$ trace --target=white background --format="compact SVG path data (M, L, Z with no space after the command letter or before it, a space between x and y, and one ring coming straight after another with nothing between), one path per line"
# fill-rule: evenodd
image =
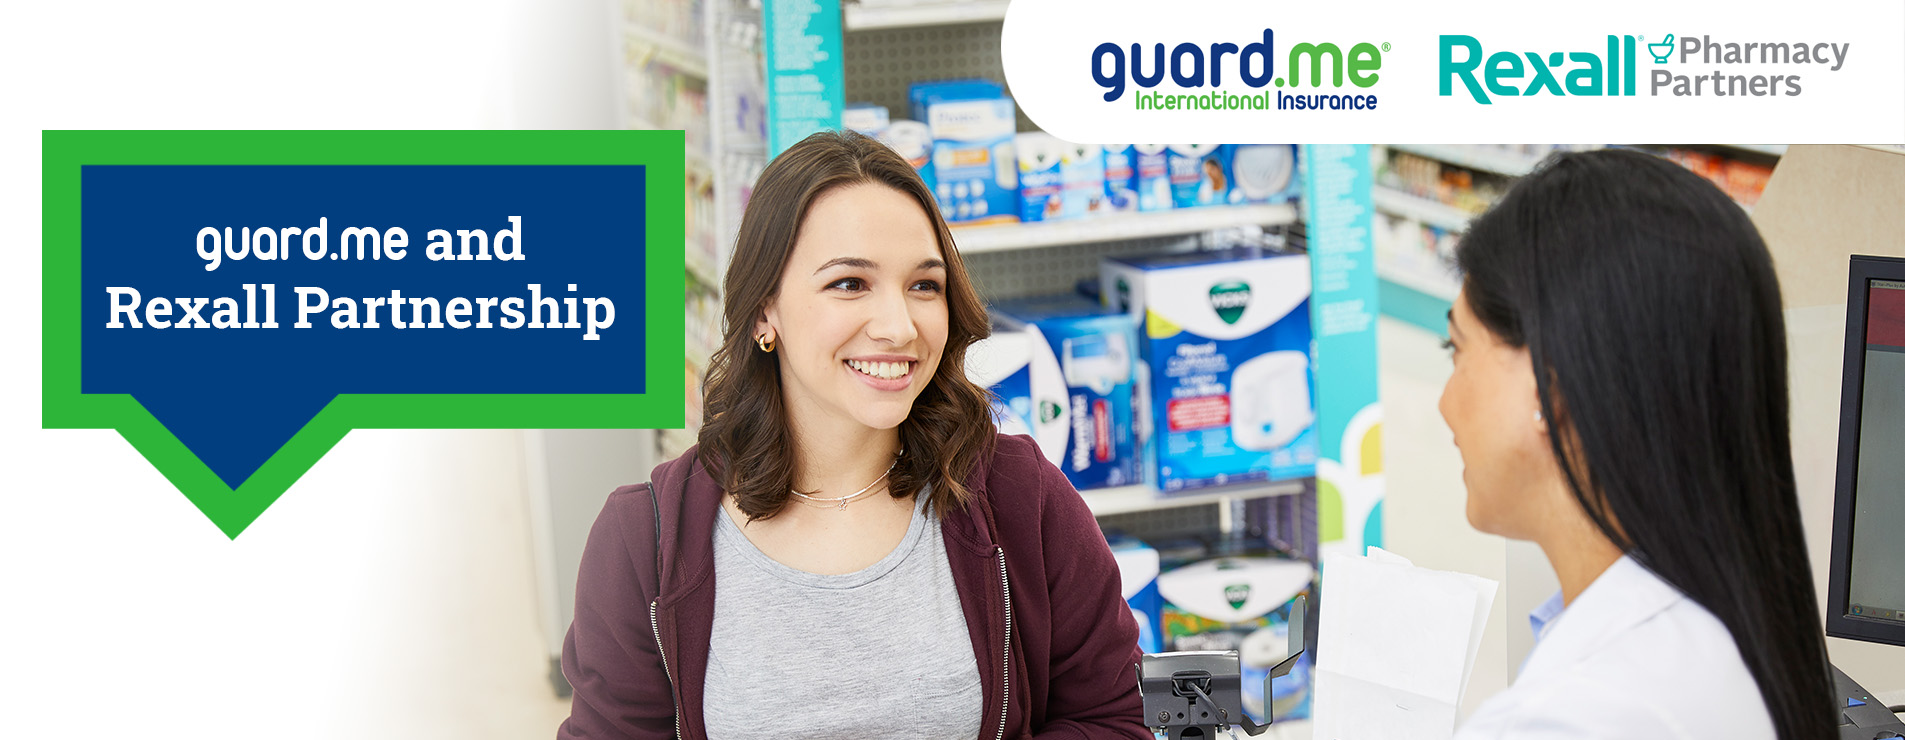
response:
M1461 3L1361 0L1352 12L1339 3L1248 0L1101 0L1081 14L1071 0L1015 0L1009 8L1002 38L1006 79L1026 114L1044 130L1068 141L1100 142L1365 143L1540 143L1678 142L1895 143L1905 139L1905 2L1875 0L1804 4L1763 0L1676 2L1625 0L1559 3L1470 0ZM1445 33L1473 35L1487 55L1499 52L1589 52L1606 57L1606 35L1637 35L1658 42L1667 34L1706 35L1714 42L1852 43L1842 70L1831 72L1831 65L1721 65L1674 61L1658 67L1680 74L1801 75L1802 96L1778 97L1650 97L1648 72L1657 66L1641 44L1636 45L1636 94L1631 97L1493 97L1490 106L1476 105L1458 79L1450 97L1438 96L1439 37ZM1375 111L1136 111L1128 58L1125 96L1108 104L1091 73L1091 51L1101 43L1142 44L1149 73L1153 46L1200 45L1260 42L1265 27L1275 31L1276 74L1286 78L1289 48L1300 42L1335 43L1346 52L1356 43L1389 44L1375 86L1305 87L1283 92L1376 94L1380 103ZM1226 54L1222 90L1253 93L1236 72L1238 57ZM1178 90L1168 74L1156 92L1204 92L1212 88ZM1571 62L1556 71L1555 82L1565 86L1565 72L1581 65ZM1532 68L1511 85L1526 89L1534 80Z
M0 432L0 738L547 738L568 707L550 692L530 567L519 432L353 431L236 541L228 540L112 430L40 430L39 130L64 128L605 128L611 126L611 4L600 0L460 0L248 2L6 3L0 11L0 223L5 223L5 266L0 266Z

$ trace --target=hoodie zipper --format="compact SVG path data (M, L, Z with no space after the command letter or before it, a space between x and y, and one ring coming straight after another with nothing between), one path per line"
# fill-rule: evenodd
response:
M665 675L669 680L671 699L674 704L675 737L680 740L682 737L679 701L674 698L674 683L662 643L658 622L657 613L658 599L650 602L649 609L651 624L658 652L664 668ZM1003 559L1000 565L1003 569Z
M1002 547L996 547L1003 596L1004 616L1004 644L1001 667L1002 685L1002 700L996 740L1003 740L1008 712L1010 692L1009 675L1010 651L1013 619L1012 614L1011 593L1004 552Z

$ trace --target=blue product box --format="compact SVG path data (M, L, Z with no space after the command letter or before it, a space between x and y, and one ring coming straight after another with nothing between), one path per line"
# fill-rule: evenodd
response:
M1166 145L1139 144L1132 147L1135 161L1134 187L1138 200L1138 210L1146 212L1173 209L1173 203Z
M920 121L902 119L890 121L877 138L911 163L930 190L936 190L936 178L932 163L933 140L927 125Z
M1311 327L1309 314L1310 268L1307 254L1281 254L1254 248L1104 260L1099 271L1104 301L1140 322L1140 373L1149 385L1138 393L1146 402L1146 458L1153 461L1155 483L1166 492L1253 481L1313 476L1317 457Z
M966 370L968 379L993 393L993 421L1001 434L1023 434L1032 437L1047 460L1060 467L1070 431L1068 405L1070 401L1059 364L1038 327L994 314L990 336L973 344L967 354Z
M1059 142L1062 151L1061 170L1064 190L1061 212L1063 218L1076 218L1092 216L1105 210L1105 186L1106 176L1102 146L1093 144L1079 144Z
M1014 145L1016 123L1014 103L1010 98L934 101L927 106L927 123L934 139L932 161L936 182L935 191L943 216L952 223L1006 223L1019 221L1019 167Z
M1107 146L1103 147L1105 209L1112 212L1130 212L1138 210L1138 196L1136 190L1136 151L1132 145Z
M1225 204L1229 202L1229 173L1228 156L1230 149L1223 145L1197 144L1174 144L1167 147L1167 164L1173 207L1180 208Z
M1164 651L1160 620L1163 604L1158 585L1160 569L1160 556L1158 551L1142 541L1126 536L1110 536L1108 542L1119 569L1122 594L1139 627L1139 645L1143 653L1153 654Z
M1054 434L1058 455L1054 461L1078 490L1134 484L1142 479L1133 408L1135 351L1138 343L1136 323L1128 314L1107 312L1104 308L1074 294L1008 300L994 305L993 312L1004 320L1030 327L1044 342L1030 351L1042 356L1038 362L1057 368L1062 384L1063 401L1058 404L1066 434ZM1055 450L1045 450L1049 459Z
M1020 219L1026 222L1055 220L1063 216L1065 182L1062 165L1064 144L1048 134L1040 132L1017 133L1014 143L1018 160L1020 196Z
M950 79L915 83L909 87L909 117L915 120L926 121L928 108L934 103L943 101L975 99L995 99L1004 97L1003 87L997 83L983 79Z

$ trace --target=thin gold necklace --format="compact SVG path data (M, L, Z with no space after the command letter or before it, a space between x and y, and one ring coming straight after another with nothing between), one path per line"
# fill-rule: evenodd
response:
M837 510L845 510L849 503L867 494L887 478L897 464L899 454L904 454L902 449L895 457L894 461L880 477L862 489L850 495L838 497L824 498L810 496L790 488L789 492L804 504L820 508L833 508Z

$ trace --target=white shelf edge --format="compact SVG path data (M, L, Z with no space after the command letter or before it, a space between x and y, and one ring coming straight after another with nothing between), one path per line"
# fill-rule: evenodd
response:
M1514 154L1471 145L1441 145L1389 144L1390 149L1409 153L1462 167L1514 177L1525 175L1533 169L1541 160L1537 158Z
M1306 479L1288 479L1236 485L1168 494L1161 492L1147 484L1080 491L1095 517L1200 505L1236 499L1250 499L1295 494L1306 489Z
M930 2L908 5L864 5L857 3L843 4L843 29L847 31L931 26L1000 21L1004 19L1008 4L1007 0L979 0L972 2Z
M954 226L953 236L958 249L964 254L1198 233L1212 230L1254 225L1288 224L1296 221L1297 211L1294 203L1228 206L1215 206L1151 212L1113 214L1069 220L980 226Z
M1756 145L1734 144L1718 145L1725 148L1747 151L1775 156L1784 156L1790 145L1780 145L1762 144Z
M1372 199L1375 208L1386 213L1413 219L1423 223L1457 232L1464 232L1473 216L1457 208L1416 196L1388 187L1378 185L1373 188Z
M638 26L628 25L625 30L631 56L639 49L647 49L653 58L689 75L705 80L710 77L707 54L682 41Z

